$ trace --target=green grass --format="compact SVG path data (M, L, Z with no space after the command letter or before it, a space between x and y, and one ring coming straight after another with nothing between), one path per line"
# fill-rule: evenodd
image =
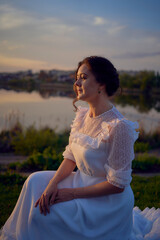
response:
M145 177L133 176L133 180L131 184L131 186L133 190L135 198L135 206L137 206L142 210L147 207L152 208L150 207L160 208L160 176L149 177L147 178Z
M136 176L133 176L132 184L131 184L135 197L135 206L137 206L142 210L146 207L150 207L160 208L160 176L157 176L148 178ZM23 184L26 178L22 177L21 176L16 174L11 174L13 175L0 175L0 217L0 226L1 228L11 213L15 205L17 200Z
M14 174L10 175L6 174L7 175L0 175L0 228L1 228L11 213L15 205L17 200L23 184L26 178L19 176L21 175Z

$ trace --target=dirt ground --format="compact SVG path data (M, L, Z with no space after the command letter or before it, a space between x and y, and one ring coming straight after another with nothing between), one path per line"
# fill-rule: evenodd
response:
M27 156L19 156L12 154L0 154L0 164L6 165L10 163L17 162L22 162L26 160L27 158Z

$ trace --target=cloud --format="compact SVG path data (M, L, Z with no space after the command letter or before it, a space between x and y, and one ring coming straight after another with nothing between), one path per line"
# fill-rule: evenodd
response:
M0 55L0 67L2 66L19 67L21 69L23 68L28 69L32 68L36 69L43 68L47 67L47 63L43 61L41 61L30 59L21 58L7 57L3 55Z
M118 22L114 21L104 18L96 16L97 17L94 17L92 21L94 26L99 27L103 27L103 31L107 33L108 36L116 35L120 33L120 32L126 28L126 26L124 25L119 24Z
M125 59L129 58L133 59L140 58L144 58L153 57L160 56L160 51L158 52L127 52L122 54L116 55L113 57L120 58L127 58Z
M16 9L9 5L5 4L6 5L0 5L0 30L7 30L19 27L24 25L29 24L32 22L32 17L28 15L26 15L25 11Z
M138 30L137 28L132 29L129 25L122 24L121 22L114 19L82 13L72 12L68 15L45 15L45 13L35 12L19 9L13 6L6 4L0 5L0 29L2 33L1 35L0 33L1 69L7 68L26 69L46 69L58 67L68 69L74 68L77 62L84 57L90 55L102 55L115 60L119 67L125 69L134 67L153 66L153 62L157 68L159 61L159 57L160 41L159 32L150 32L143 29Z
M117 25L113 24L115 25L109 27L107 30L108 34L112 36L112 35L116 35L120 33L121 31L122 33L122 29L123 30L127 27L125 26L119 25L115 24Z
M118 33L126 27L122 26L116 22L110 20L99 16L84 15L75 21L73 20L77 17L75 15L71 16L70 19L66 19L65 16L53 17L41 16L37 14L34 15L23 10L15 8L12 6L6 4L4 5L0 5L0 30L7 30L9 31L16 28L22 29L26 26L28 26L36 31L41 31L41 34L43 31L43 36L47 33L59 35L60 34L64 36L65 36L70 33L77 34L78 31L82 29L85 31L84 34L87 34L87 32L91 33L93 30L93 34L96 30L92 28L92 26L99 27L103 27L102 30L104 30L109 35L114 35ZM90 29L89 31L87 30Z
M38 25L39 25L41 29L48 30L52 30L50 31L54 30L55 32L55 30L62 33L67 32L72 32L75 28L75 26L70 25L66 23L62 20L58 18L53 17L47 18L46 16L46 18L39 20L38 21Z
M61 20L61 18L51 17L43 17L39 15L38 14L34 15L23 10L15 8L9 5L0 5L0 30L11 30L11 29L23 27L28 25L29 26L32 28L40 29L41 31L45 30L48 31L56 31L56 33L61 32L69 32L73 31L75 27L66 23L65 21Z
M0 46L1 50L3 48L10 50L8 51L13 51L19 49L23 49L24 48L24 44L13 44L13 42L9 42L8 40L3 40L2 42L1 40Z
M94 17L94 19L93 24L96 25L104 25L106 22L104 18L100 17Z
M24 58L12 57L8 57L4 55L0 55L0 71L6 71L6 70L10 72L15 70L17 71L22 70L26 70L31 69L35 71L44 70L58 69L69 70L74 69L71 67L66 67L65 63L64 66L62 61L61 60L59 65L57 62L53 63L54 62L36 60Z

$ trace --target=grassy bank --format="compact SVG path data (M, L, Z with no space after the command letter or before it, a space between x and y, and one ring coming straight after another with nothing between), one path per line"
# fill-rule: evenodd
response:
M57 152L61 152L65 147L68 143L69 131L65 131L62 133L56 133L55 130L48 127L43 127L45 128L38 129L33 125L27 128L25 128L18 122L9 130L4 130L0 132L0 153L7 153L12 152L18 155L23 155L28 156L34 153L35 152L43 152L47 147L51 147L57 151Z
M160 183L160 176L150 177L152 178L147 178L135 176L133 176L132 184L131 184L135 197L135 206L137 206L142 210L147 207L151 207L160 208L160 187L159 189ZM21 176L16 174L11 174L13 175L0 175L0 197L1 195L0 202L0 226L1 228L11 213L15 205L17 200L23 184L26 178L22 177Z
M29 156L26 161L21 162L23 163L18 162L14 162L10 163L4 167L5 166L1 166L1 170L6 171L6 170L18 172L31 172L39 170L57 170L59 166L63 160L62 152L59 153L50 147L47 147L42 153L38 152L36 152ZM132 163L132 168L134 173L139 172L143 173L146 172L152 172L152 173L156 172L160 172L160 157L159 157L145 153L143 153L136 155L136 156Z
M12 152L19 155L24 155L28 156L34 153L34 152L38 152L42 153L47 147L51 147L57 151L58 152L59 152L63 151L65 147L68 143L69 131L65 131L61 133L56 133L56 131L55 130L48 127L43 128L39 129L36 129L34 125L31 126L25 129L18 121L10 130L4 130L0 132L0 153L7 153ZM160 145L160 132L159 128L153 133L147 134L142 130L144 129L140 129L140 132L139 137L135 144L135 152L146 152L152 149L158 148Z
M48 128L36 129L33 125L25 129L23 127L19 122L9 130L3 130L0 134L0 153L3 154L7 153L11 153L19 155L27 156L27 160L22 163L17 162L11 163L7 166L8 170L23 171L49 170L56 170L62 161L63 159L62 154L68 142L69 135L69 131L65 131L61 133L56 133L55 130ZM132 166L135 172L139 171L144 172L154 171L152 172L160 171L160 157L148 155L148 151L155 149L160 146L160 131L158 128L155 133L151 134L147 134L141 129L139 137L134 146L136 155L135 159ZM0 167L4 171L3 166L0 166Z

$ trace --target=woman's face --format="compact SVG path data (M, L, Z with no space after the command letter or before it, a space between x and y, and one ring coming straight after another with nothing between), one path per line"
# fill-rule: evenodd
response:
M99 94L98 92L99 90L100 84L96 81L95 77L92 72L91 72L86 64L82 64L78 70L76 78L77 79L75 83L76 88L77 92L77 97L79 100L83 100L87 102L91 102L97 98Z

